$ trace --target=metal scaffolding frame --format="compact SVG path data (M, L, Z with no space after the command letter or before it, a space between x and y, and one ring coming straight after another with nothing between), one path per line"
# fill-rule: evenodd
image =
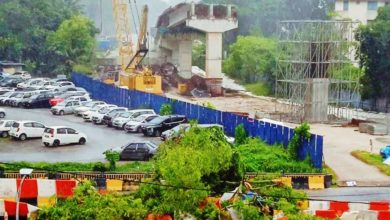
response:
M282 120L294 122L301 122L305 120L305 99L308 94L308 83L310 79L328 79L329 85L328 100L327 121L333 121L345 117L340 114L340 108L345 107L357 107L359 96L358 90L359 86L357 74L352 74L352 69L347 66L358 66L355 57L359 45L354 39L354 32L358 26L359 22L345 21L298 20L280 21L279 26L278 58L275 94L279 102L283 105L278 104L275 110L283 115Z

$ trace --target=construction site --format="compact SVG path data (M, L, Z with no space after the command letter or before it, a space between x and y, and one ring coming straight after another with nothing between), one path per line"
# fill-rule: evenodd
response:
M148 92L203 105L208 103L220 110L248 115L254 118L265 118L294 123L306 121L314 123L335 123L346 122L358 117L357 107L360 100L359 89L359 76L351 72L349 66L359 66L354 56L358 50L357 44L354 39L354 32L358 25L358 22L346 21L298 20L288 21L280 21L278 29L278 51L274 97L259 97L245 91L245 88L226 76L222 71L223 55L223 41L224 33L238 28L238 9L233 5L182 3L167 9L160 15L154 28L149 33L147 29L148 19L148 7L144 5L140 14L136 5L132 6L131 1L113 0L113 6L118 47L116 63L102 69L100 79L109 84L114 84L119 87ZM192 65L192 49L196 40L205 40L205 70Z

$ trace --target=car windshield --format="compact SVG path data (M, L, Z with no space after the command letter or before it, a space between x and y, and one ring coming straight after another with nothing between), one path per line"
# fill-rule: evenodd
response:
M84 102L83 101L82 106L87 107L92 107L93 105L93 103L91 102Z
M33 99L36 99L39 95L33 95L29 98Z
M156 117L158 118L155 118L149 122L153 124L158 124L163 122L163 121L167 119L167 117Z
M123 112L125 113L121 113L119 116L119 117L124 118L128 118L134 113L128 112Z
M140 122L144 121L146 117L149 117L145 115L142 115L137 117L132 121Z
M105 114L111 110L108 108L104 108L98 111L100 112L98 113Z
M23 93L23 98L27 98L31 97L32 94L30 93L25 93L24 95Z
M7 92L0 96L1 97L7 97L11 96L14 92L10 91L11 92Z
M58 106L65 106L67 104L65 102L61 102L56 105Z
M19 123L15 122L14 122L12 126L14 128L18 128L19 127Z
M4 121L0 121L0 125L1 127L4 123Z
M16 97L20 95L22 93L15 93L11 95L10 98Z

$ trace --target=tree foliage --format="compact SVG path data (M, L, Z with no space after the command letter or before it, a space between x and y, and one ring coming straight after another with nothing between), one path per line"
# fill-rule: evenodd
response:
M205 68L205 62L206 56L205 58L206 51L206 47L204 42L200 41L195 41L192 50L192 62L193 66L197 66L200 68L204 70Z
M0 55L1 59L6 60L21 61L27 63L30 71L46 73L50 73L57 64L54 53L48 49L46 44L47 38L51 33L55 32L62 22L79 13L80 8L76 0L2 0L0 10Z
M74 193L73 197L63 200L59 200L56 206L45 209L39 211L38 219L46 220L53 219L94 219L98 220L109 219L128 219L141 220L146 218L147 210L141 199L137 199L132 196L115 194L110 193L106 195L100 195L91 183L83 183L76 187Z
M169 185L171 187L151 186L141 186L141 192L145 200L145 204L153 204L154 209L159 212L172 213L184 212L195 213L200 202L209 195L210 191L217 191L226 186L220 182L235 179L240 181L242 173L238 170L240 161L234 154L230 144L226 141L223 131L219 128L199 128L194 124L187 133L178 141L169 141L161 145L155 160L157 177L156 181Z
M365 74L361 79L361 84L363 85L362 92L362 98L375 100L383 97L387 97L390 92L390 6L387 6L379 8L377 18L372 22L365 26L360 26L359 30L356 35L356 39L361 42L361 53L359 53L360 66L364 69Z
M56 56L58 63L56 68L57 72L71 72L74 65L85 64L91 64L94 57L94 52L96 44L95 35L97 32L97 30L89 19L81 15L77 15L72 17L61 24L56 32L52 33L48 38L47 45L50 51L51 51L58 56Z
M245 83L248 83L262 80L271 83L274 81L274 74L276 66L276 41L270 38L259 37L253 36L239 36L236 42L229 47L229 55L223 65L223 69L226 74Z

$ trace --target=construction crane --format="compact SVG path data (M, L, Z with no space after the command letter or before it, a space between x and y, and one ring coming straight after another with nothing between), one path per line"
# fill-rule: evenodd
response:
M141 65L148 52L147 38L148 36L147 30L148 18L148 8L145 4L143 8L141 18L139 18L140 25L138 35L138 39L135 50L133 48L133 44L131 36L131 31L130 20L128 14L128 10L131 3L130 1L122 0L113 0L113 5L115 22L116 34L118 44L121 70L119 76L119 85L120 87L158 94L162 94L162 86L161 77L153 74L152 70L149 68ZM133 10L132 12L133 18L135 18ZM137 10L137 6L135 5L135 10Z

